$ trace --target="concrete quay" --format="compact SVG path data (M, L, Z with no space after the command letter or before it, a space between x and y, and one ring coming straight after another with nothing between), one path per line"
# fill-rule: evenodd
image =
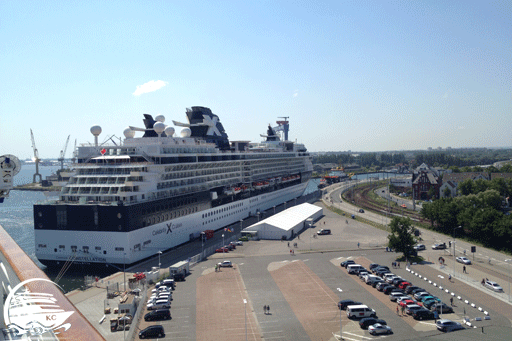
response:
M340 335L340 321L344 339L365 341L372 337L354 321L348 320L336 307L338 300L349 298L363 302L376 310L379 317L385 319L394 331L389 340L442 339L447 337L436 330L432 320L420 323L407 316L398 316L388 298L339 267L339 263L345 259L355 259L362 264L373 262L390 265L399 255L385 251L387 232L370 226L360 221L337 215L328 209L326 205L331 205L379 223L383 220L382 216L364 213L359 214L351 204L333 202L341 183L325 189L323 200L314 204L324 208L324 216L316 222L314 228L305 230L292 241L251 241L226 254L214 254L191 268L185 282L178 282L173 295L171 320L158 322L134 321L134 331L151 324L164 325L166 336L158 340L213 340L221 338L228 340L268 340L275 341L298 340L335 340L334 335ZM460 322L466 317L478 328L485 327L485 339L499 339L499 335L511 335L512 308L508 302L508 293L496 294L478 284L482 277L496 278L506 291L508 284L498 277L506 274L480 263L467 267L468 274L460 274L462 265L455 263L456 272L452 283L445 277L454 264L444 251L429 249L421 252L428 264L411 265L410 269L392 269L396 273L434 293L446 303L455 292L455 312L447 317ZM97 287L69 293L68 297L107 340L124 340L129 332L110 332L108 317L100 324L106 297L106 284L123 283L123 272L99 280ZM469 329L450 334L450 338L463 340L478 339L477 330ZM447 238L425 231L423 237L428 249L434 241ZM215 272L215 264L226 259L231 260L234 266ZM314 232L322 228L331 229L332 235L315 236ZM443 269L435 261L442 254L447 263ZM475 308L457 299L457 295L476 303ZM491 320L476 321L477 317L484 317L484 311L488 312ZM424 280L424 276L436 282L436 287ZM263 312L263 305L270 305L270 313ZM142 316L145 312L145 301L140 306ZM439 285L450 289L449 293L439 289ZM126 273L126 278L132 277L132 273ZM492 250L479 250L484 254ZM506 256L497 254L495 259ZM131 337L138 339L134 332Z

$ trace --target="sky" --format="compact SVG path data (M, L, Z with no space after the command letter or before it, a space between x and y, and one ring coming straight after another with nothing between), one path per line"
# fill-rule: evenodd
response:
M275 126L280 117L290 117L289 139L305 144L309 151L349 151L370 152L453 147L512 147L512 1L364 1L229 1L18 1L1 0L0 5L0 155L13 154L22 160L33 157L30 133L32 129L40 158L57 158L70 135L66 157L70 158L74 144L93 142L90 126L102 126L101 142L112 136L121 137L127 125L143 127L142 113L166 116L166 123L172 125L172 120L186 122L185 109L194 106L208 106L219 118L231 140L260 141L269 124Z

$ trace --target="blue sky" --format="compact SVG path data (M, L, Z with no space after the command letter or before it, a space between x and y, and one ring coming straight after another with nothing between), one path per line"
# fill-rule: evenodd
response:
M0 6L0 155L10 153L24 159L32 156L30 127L34 133L40 158L57 158L67 138L71 134L67 157L71 157L73 142L93 142L90 126L99 125L104 129L100 141L112 135L121 136L127 125L142 126L142 113L163 114L170 125L172 120L185 121L185 108L193 106L206 106L219 116L230 139L259 141L269 122L274 125L279 116L290 116L290 139L304 143L309 151L375 151L425 149L429 147L512 147L512 1L119 1L2 1Z

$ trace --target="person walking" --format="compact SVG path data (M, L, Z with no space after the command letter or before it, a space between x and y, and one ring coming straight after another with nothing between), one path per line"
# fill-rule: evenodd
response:
M401 315L404 316L404 314L405 306L401 306Z
M360 243L358 241L357 245L358 249L360 247Z
M263 310L264 308L264 314L267 314L267 305L264 305Z
M463 273L468 273L466 271L466 267L464 264L463 269Z
M396 311L397 315L400 316L399 312L399 308L397 304Z
M270 307L271 306L267 305L267 314L270 314Z
M453 297L450 298L450 303L453 308Z

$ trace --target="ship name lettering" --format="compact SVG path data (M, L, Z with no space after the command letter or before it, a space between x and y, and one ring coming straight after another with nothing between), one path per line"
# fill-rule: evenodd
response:
M56 315L46 315L46 321L56 320Z
M171 223L166 224L167 226L167 234L173 232L171 231L181 227L182 225L182 223L175 224Z
M165 228L161 228L163 229L154 230L152 233L153 236L155 236L164 232L165 232Z

